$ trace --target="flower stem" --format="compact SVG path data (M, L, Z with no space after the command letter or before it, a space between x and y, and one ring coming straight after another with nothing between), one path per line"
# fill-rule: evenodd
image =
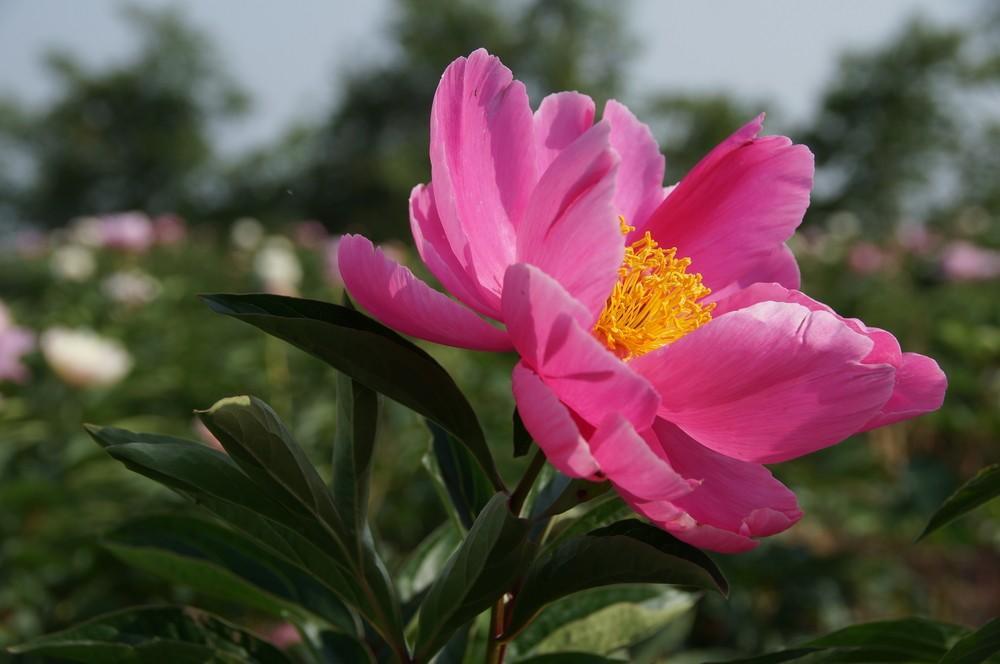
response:
M518 516L531 489L546 461L544 454L539 448L536 448L526 470L511 495L509 503L511 513Z
M485 660L486 664L503 664L506 651L506 643L499 640L504 630L505 620L505 606L503 597L501 597L492 608L490 622L490 630Z

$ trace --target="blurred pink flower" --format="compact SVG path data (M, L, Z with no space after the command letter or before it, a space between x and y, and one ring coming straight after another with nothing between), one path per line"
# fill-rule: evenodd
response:
M301 635L293 624L286 622L272 627L264 632L264 637L281 650L285 650L300 643L302 639Z
M980 247L966 241L955 241L946 246L943 251L941 264L945 275L949 280L960 281L993 280L1000 277L1000 251Z
M175 214L168 213L157 216L153 221L153 227L155 242L160 245L170 246L179 244L185 240L187 236L187 226L183 218Z
M934 245L937 239L924 223L904 223L896 227L895 235L897 242L906 250L913 255L923 256L930 252Z
M100 244L104 247L135 253L145 253L154 243L156 238L153 224L147 215L140 212L131 211L106 215L100 218Z
M23 363L23 357L35 348L35 335L29 330L15 325L6 306L0 301L0 381L9 381L17 383L24 383L29 377L28 369Z
M865 275L870 275L880 271L886 266L886 254L876 245L869 242L857 242L850 247L848 254L848 264L852 271L858 274Z
M323 224L315 220L303 220L294 225L293 230L293 239L298 246L308 249L315 249L323 246L329 236Z
M513 393L524 424L551 463L567 476L610 481L631 507L685 542L722 552L753 549L757 538L782 532L801 517L796 497L761 464L785 461L830 446L853 434L939 408L947 380L933 359L902 351L892 334L843 317L799 292L799 269L785 243L802 221L812 187L813 159L808 149L780 136L759 136L764 116L754 119L712 150L673 188L663 190L664 160L648 128L620 103L609 100L598 123L592 99L575 91L549 95L532 114L524 87L498 59L481 50L452 62L442 77L431 112L431 184L416 186L411 196L411 229L426 267L459 301L438 293L362 236L344 235L338 250L340 272L352 297L383 323L429 341L480 350L516 350L521 358L513 373ZM506 325L497 328L476 313Z

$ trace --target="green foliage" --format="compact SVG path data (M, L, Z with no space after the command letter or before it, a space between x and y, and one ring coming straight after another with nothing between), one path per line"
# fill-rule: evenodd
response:
M208 613L191 608L150 607L122 611L99 617L62 632L48 635L11 649L15 654L28 654L87 663L168 661L187 664L215 661L228 663L283 664L293 661L273 646L242 629Z
M202 296L213 310L245 322L286 341L315 356L367 386L399 402L445 427L470 449L496 488L503 489L502 484L475 413L452 379L430 355L388 328L353 310L329 303L270 295L231 295L217 294Z
M970 511L990 501L1000 495L1000 464L995 464L981 470L951 495L931 518L918 539L922 539L948 523Z

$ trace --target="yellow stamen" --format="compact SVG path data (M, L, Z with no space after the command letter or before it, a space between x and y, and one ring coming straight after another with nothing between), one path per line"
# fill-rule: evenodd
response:
M618 280L593 330L595 335L621 358L628 360L669 344L710 321L714 303L703 305L697 302L711 293L710 289L703 284L701 273L686 273L691 262L690 258L676 258L676 248L662 249L648 232L626 249ZM627 225L623 217L619 217L623 235L635 229Z

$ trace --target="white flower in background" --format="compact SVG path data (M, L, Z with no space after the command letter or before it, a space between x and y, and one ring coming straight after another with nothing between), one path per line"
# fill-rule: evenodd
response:
M67 245L57 249L51 254L50 265L54 275L63 280L82 282L88 280L94 273L96 269L96 261L91 250L83 246L75 245Z
M278 236L269 237L256 255L254 261L254 270L267 292L283 295L296 295L303 275L301 266L292 244L288 239Z
M102 246L102 222L100 218L93 216L88 216L84 217L78 217L71 222L69 230L69 237L72 242L87 247L96 248Z
M102 282L102 289L106 296L116 302L127 305L134 306L145 304L155 299L161 291L160 283L153 277L139 270L131 270L117 272L110 275Z
M29 376L28 370L22 361L23 356L33 350L35 345L35 338L33 333L27 329L15 325L5 304L0 301L0 381L9 381L17 383L21 383L27 380Z
M264 229L260 222L253 218L245 217L239 219L232 224L230 235L233 245L240 250L249 252L257 248L264 236Z
M122 379L131 369L132 359L124 347L117 341L103 337L90 330L55 327L47 330L42 334L40 344L44 358L55 373L65 382L76 387L100 387L113 385Z

